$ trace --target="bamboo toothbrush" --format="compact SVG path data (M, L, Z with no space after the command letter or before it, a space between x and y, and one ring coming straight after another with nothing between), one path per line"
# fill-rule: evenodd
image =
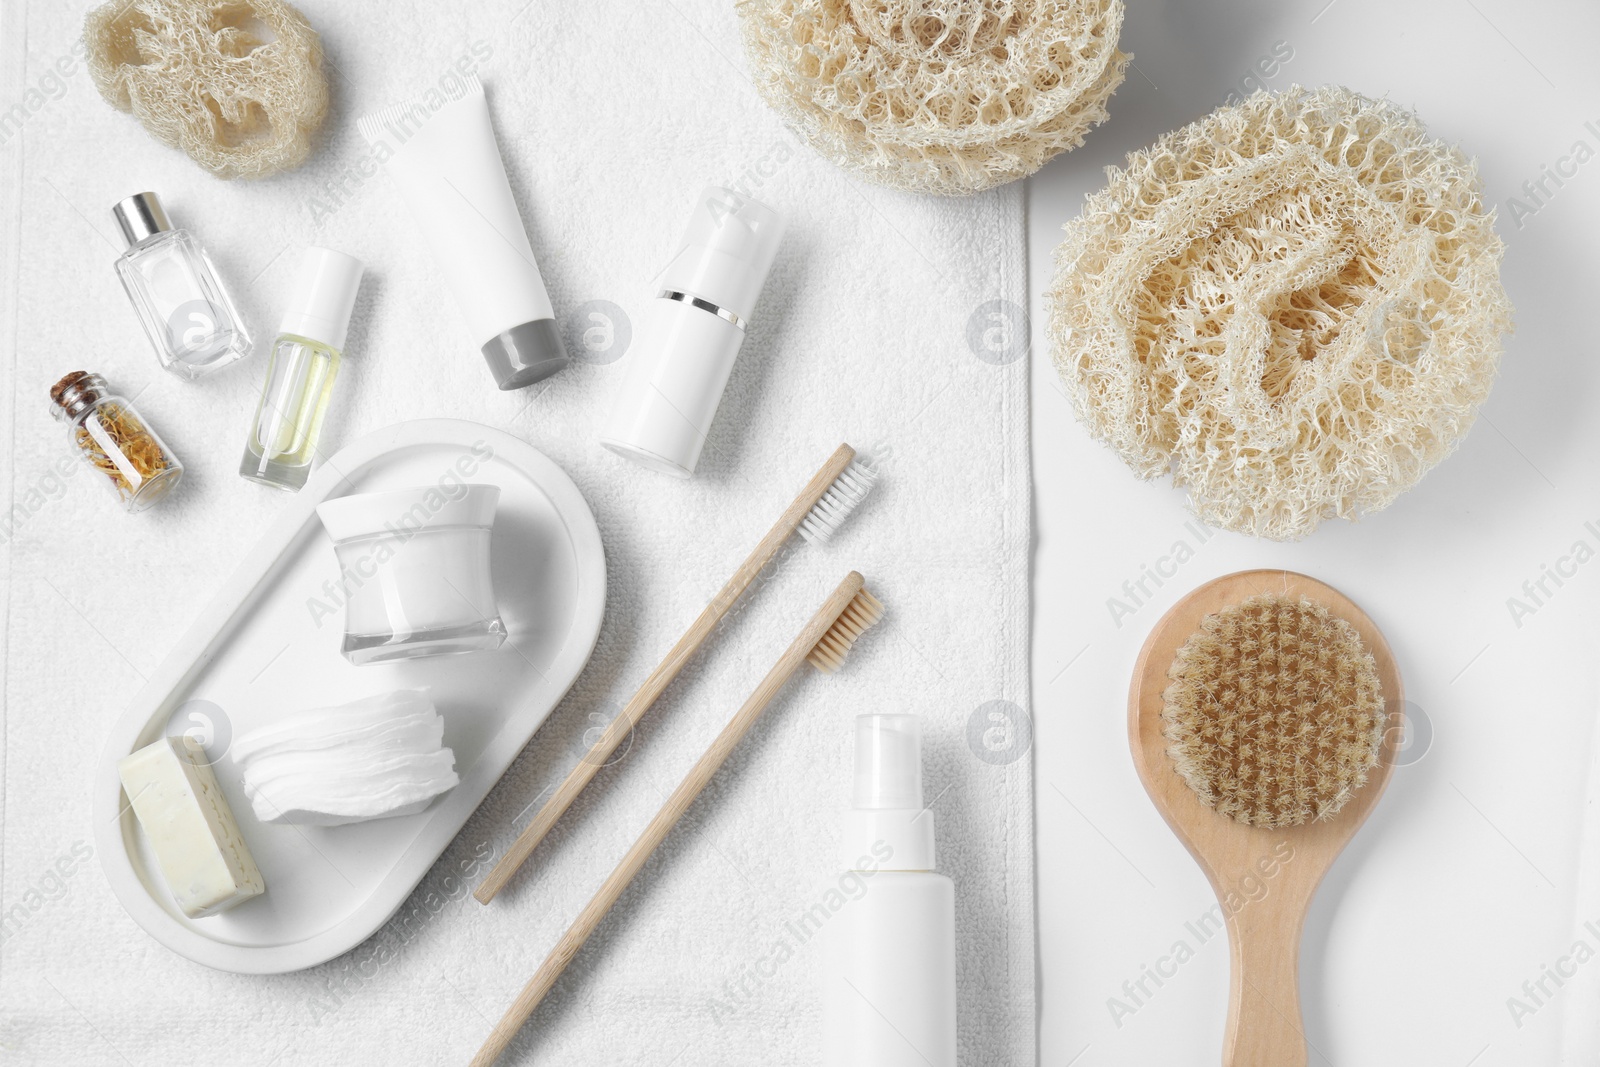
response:
M1185 596L1156 624L1138 659L1130 697L1129 736L1138 773L1157 808L1205 872L1219 898L1231 948L1229 1012L1222 1058L1225 1067L1305 1067L1308 1058L1298 995L1298 948L1305 917L1320 880L1378 801L1393 765L1398 733L1386 727L1403 702L1400 676L1383 634L1356 605L1328 585L1292 572L1257 570L1218 578Z
M506 1012L471 1062L472 1067L487 1067L494 1064L631 881L802 662L809 662L822 673L836 673L857 638L882 617L883 607L864 587L863 577L853 570L829 597L663 805L614 870L565 933Z
M859 460L850 445L841 444L798 494L761 541L682 636L514 842L473 894L485 906L500 892L581 791L700 648L770 560L797 529L805 539L814 544L825 543L866 496L877 478L877 471Z

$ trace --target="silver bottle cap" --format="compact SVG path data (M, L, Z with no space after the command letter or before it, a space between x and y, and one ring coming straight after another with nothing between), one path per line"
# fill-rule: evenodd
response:
M155 192L146 191L127 197L113 206L112 213L127 243L131 247L152 236L173 228Z

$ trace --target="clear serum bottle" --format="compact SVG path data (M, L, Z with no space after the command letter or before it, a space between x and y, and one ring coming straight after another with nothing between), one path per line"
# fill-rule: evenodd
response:
M305 249L293 291L269 356L263 389L250 429L239 471L242 477L288 491L298 491L307 482L341 360L348 325L364 269L360 260L340 252L315 246Z
M155 192L141 192L116 203L111 211L129 247L115 262L117 273L163 368L187 380L195 380L238 360L250 351L251 338L203 247L188 230L174 229Z
M955 897L952 880L935 871L933 814L924 806L921 767L921 719L907 714L871 714L856 718L854 808L847 814L843 842L845 873L866 887L834 913L823 930L826 949L823 971L823 1062L830 1067L957 1067Z

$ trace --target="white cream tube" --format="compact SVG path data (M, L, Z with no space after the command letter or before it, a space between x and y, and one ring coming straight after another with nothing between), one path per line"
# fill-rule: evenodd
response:
M467 78L464 94L448 101L435 90L418 99L396 105L360 119L359 128L401 192L417 229L423 234L500 389L519 389L559 371L569 363L548 296L510 188L494 135L482 85L475 76Z

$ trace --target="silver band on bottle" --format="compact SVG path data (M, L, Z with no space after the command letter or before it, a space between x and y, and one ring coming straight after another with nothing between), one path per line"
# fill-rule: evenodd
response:
M742 331L746 328L745 321L734 312L710 302L678 291L664 289L658 293L658 299L665 299L687 303L699 309L713 314L730 323Z

